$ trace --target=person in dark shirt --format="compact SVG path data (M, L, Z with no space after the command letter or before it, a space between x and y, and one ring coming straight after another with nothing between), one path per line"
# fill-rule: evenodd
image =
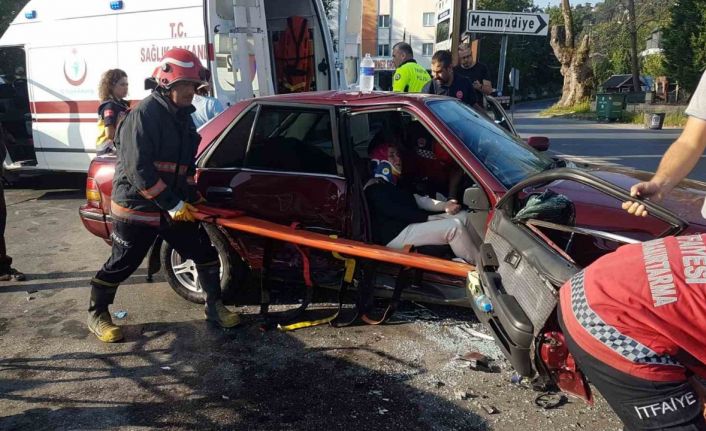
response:
M7 255L5 236L5 232L7 217L7 211L4 193L4 185L2 177L4 167L3 162L7 154L7 146L13 139L11 135L4 130L2 124L0 124L0 281L22 281L26 279L25 275L11 266L13 259Z
M477 251L471 237L467 214L455 200L441 201L411 193L396 185L402 169L401 157L396 146L385 141L380 133L373 141L370 153L371 161L374 165L374 176L364 187L367 201L371 215L373 239L376 243L395 249L402 249L408 245L418 246L429 245L449 245L455 255L471 264Z
M422 93L442 95L454 97L472 107L478 107L475 91L471 82L462 76L455 74L452 64L452 57L450 51L446 50L441 50L434 53L431 64L432 80L423 87Z
M456 76L463 76L471 82L476 92L476 99L479 101L483 100L483 96L491 94L493 90L488 69L486 65L478 62L474 59L470 46L466 43L461 43L458 48L459 60L459 64L453 68Z
M113 141L117 127L125 116L130 104L124 99L127 95L128 91L128 81L126 73L120 69L111 69L103 73L99 86L99 97L101 101L98 110L98 127L99 131L96 143L96 150L99 155L114 151Z

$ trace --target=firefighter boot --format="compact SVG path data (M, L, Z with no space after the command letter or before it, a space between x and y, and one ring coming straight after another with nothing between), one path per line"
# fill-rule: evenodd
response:
M214 264L208 265L197 265L199 283L206 294L205 317L207 321L213 322L223 328L230 328L240 324L240 319L239 314L231 311L226 308L222 302L221 297L219 266L217 262Z
M104 342L110 343L119 341L123 339L123 334L121 328L113 324L108 308L112 303L118 287L112 287L96 286L96 284L92 283L91 297L88 316L88 329L97 336L98 339Z

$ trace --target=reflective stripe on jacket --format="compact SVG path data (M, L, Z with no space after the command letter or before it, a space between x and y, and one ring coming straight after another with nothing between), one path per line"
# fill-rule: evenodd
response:
M193 202L198 198L193 179L195 171L194 161L200 140L190 115L194 107L178 108L168 99L157 92L153 92L128 114L118 131L117 149L118 155L113 182L113 189L111 211L113 217L124 222L151 225L159 224L160 213L172 209L181 201Z

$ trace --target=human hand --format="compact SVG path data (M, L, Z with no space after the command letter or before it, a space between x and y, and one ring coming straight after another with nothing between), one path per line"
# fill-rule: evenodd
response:
M444 210L447 214L452 215L454 215L458 213L461 209L461 207L455 199L452 199L448 201L447 200Z
M196 221L194 214L200 211L192 205L181 200L177 206L170 210L168 212L171 218L175 221L188 222L192 222Z
M200 192L197 192L197 198L193 203L192 201L191 205L198 205L207 203L206 199L203 196Z
M653 180L637 183L631 187L630 194L634 197L649 198L653 201L661 201L669 190L670 188L665 183ZM629 200L622 203L622 208L629 213L637 216L646 217L648 213L644 205L638 201L633 201Z

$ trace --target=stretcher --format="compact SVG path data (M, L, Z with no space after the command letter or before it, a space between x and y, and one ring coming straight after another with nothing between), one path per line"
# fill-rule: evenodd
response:
M268 239L263 258L262 278L263 282L261 305L261 314L267 314L267 307L269 303L268 275L271 258L271 244L276 241L293 244L302 255L304 267L304 279L307 286L307 297L297 312L302 312L311 300L312 285L308 270L308 247L331 252L338 259L344 261L346 268L339 292L340 299L353 284L354 273L360 268L361 290L365 291L367 286L372 286L374 272L380 264L384 263L397 265L401 267L390 302L382 317L377 319L370 316L360 299L356 305L359 310L353 320L360 318L363 322L370 324L384 323L394 312L403 289L412 283L421 281L421 273L429 271L457 277L466 278L475 267L469 264L416 253L410 247L400 250L303 230L295 224L288 226L267 221L249 216L241 211L219 208L203 205L196 205L199 211L193 215L201 222L213 223L228 229L256 235ZM344 301L340 300L338 313L330 318L317 320L315 324L334 322L340 313ZM285 329L295 329L314 325L305 324L313 322L300 322L292 325L279 325ZM351 322L336 324L344 327ZM355 265L359 259L363 265Z

